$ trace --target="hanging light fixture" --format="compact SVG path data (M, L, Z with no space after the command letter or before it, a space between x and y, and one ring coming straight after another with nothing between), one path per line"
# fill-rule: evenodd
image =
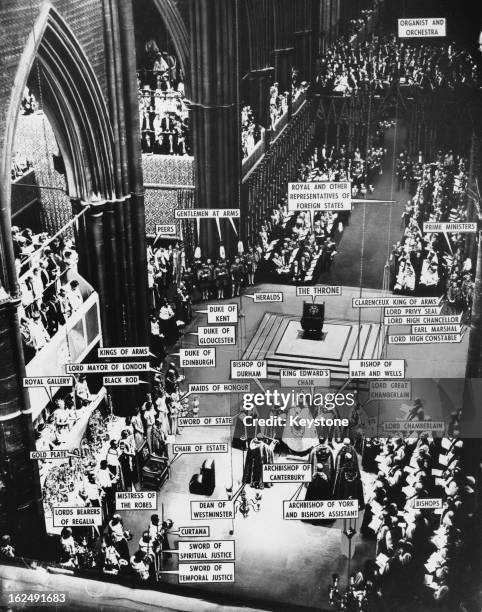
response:
M195 249L194 254L194 258L197 259L201 259L202 253L201 254L201 249L198 245Z
M260 511L261 506L262 496L260 492L256 491L253 498L249 498L247 494L245 485L243 484L236 494L232 497L232 487L226 488L227 498L233 501L233 511L235 516L238 511L246 519L252 511L256 513Z
M242 240L240 240L239 242L238 240L238 244L237 248L238 252L239 255L243 255L244 251L244 245Z

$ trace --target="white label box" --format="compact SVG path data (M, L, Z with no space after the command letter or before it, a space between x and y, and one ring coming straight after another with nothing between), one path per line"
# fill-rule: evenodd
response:
M314 297L337 296L342 296L342 286L330 286L306 286L296 287L296 297Z
M175 209L175 219L200 218L240 218L240 209Z
M283 302L283 292L256 292L252 296L246 295L246 297L253 297L255 303L268 303Z
M449 333L461 333L461 328L460 324L447 324L443 325L416 325L412 326L411 333L414 334L436 334L440 333L444 334Z
M282 369L280 372L280 379L281 387L328 387L330 384L330 371L326 369L314 369L292 370Z
M384 432L390 435L394 433L409 433L413 432L416 433L428 431L444 432L446 427L445 421L435 421L401 420L399 421L385 421L382 426Z
M235 379L250 378L260 378L262 379L267 378L267 364L266 360L261 360L255 361L246 360L242 361L231 361L231 378Z
M209 500L205 501L191 500L190 504L191 508L191 520L201 520L234 519L234 511L233 502L230 500Z
M473 222L456 222L452 223L448 222L423 222L423 229L424 233L477 233L477 223Z
M180 368L187 368L191 367L195 368L216 367L216 348L196 348L184 349L179 349L180 363Z
M404 19L398 19L398 36L401 38L414 38L437 37L446 37L446 18L406 18Z
M439 315L443 307L444 306L421 306L417 307L390 307L384 309L384 317L393 316L412 316L435 315Z
M207 316L208 324L217 324L238 323L238 304L211 304L207 306Z
M157 510L157 491L138 491L134 492L130 491L124 492L116 492L115 496L116 510Z
M457 315L434 315L412 316L413 315L405 316L394 316L384 317L384 325L420 325L443 324L460 324L463 312Z
M351 500L331 500L295 501L283 501L283 518L286 520L298 520L309 519L313 520L345 518L357 518L359 513L358 500L349 499Z
M412 500L411 507L414 509L440 509L444 506L441 498L421 498Z
M380 298L379 297L359 298L352 298L352 308L368 308L391 307L402 307L425 306L437 306L440 304L442 297L410 297L393 296Z
M180 427L212 426L230 426L232 423L232 417L228 416L211 416L207 417L178 417L178 423Z
M210 526L183 526L179 528L179 537L210 537Z
M198 328L198 344L202 346L207 345L232 345L236 344L236 330L235 326L202 326Z
M179 573L179 583L195 583L199 582L226 583L235 582L235 566L234 562L230 562L212 563L202 563L198 564L190 563L180 563L177 571L171 573Z
M100 507L54 507L52 511L54 527L59 527L94 526L100 526L102 523L102 511Z
M351 210L351 183L347 181L338 182L326 181L316 181L312 182L292 182L288 183L288 211L295 211L320 210L326 211Z
M189 384L188 391L184 397L191 395L198 394L241 393L250 393L250 383L237 383L231 382L229 383L205 383Z
M207 540L203 541L196 541L192 542L186 541L180 541L178 546L179 562L194 561L222 561L235 559L235 542L232 540Z
M160 235L171 236L176 235L177 231L176 226L175 224L156 224L155 229L156 236L162 236Z
M69 364L64 365L68 374L85 373L112 373L149 371L150 367L150 363L146 361L144 362L125 362L103 363L91 363Z
M132 357L134 356L141 357L149 357L149 346L142 346L140 347L102 347L98 348L98 357L101 358Z
M405 335L401 334L397 335L388 335L388 344L427 344L460 343L462 340L462 334L458 333L452 333L450 334L420 334L416 335L412 334Z
M311 482L312 478L312 468L310 463L275 463L263 465L263 482L268 483L291 483L296 482L300 483L305 482Z
M376 380L378 381L369 381L369 400L410 400L412 396L412 390L411 381L405 380L388 380L382 381Z
M118 386L135 385L139 385L140 380L138 376L103 376L103 386Z
M349 378L360 378L364 379L369 378L405 378L405 360L353 360L349 360Z

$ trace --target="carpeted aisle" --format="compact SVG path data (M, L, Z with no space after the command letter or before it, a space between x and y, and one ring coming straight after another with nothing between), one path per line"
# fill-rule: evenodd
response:
M410 196L408 191L397 191L397 179L393 176L393 198L391 192L392 186L393 153L397 156L406 145L408 129L400 119L397 126L389 128L385 135L385 145L387 152L383 166L383 174L378 178L374 192L370 197L374 199L387 200L394 199L397 203L363 204L354 204L348 227L345 228L341 237L337 236L338 246L338 253L330 270L319 277L318 282L324 284L350 286L360 286L360 265L362 246L363 224L363 210L366 206L362 285L364 288L383 289L383 269L387 260L387 248L391 249L392 245L401 238L401 215Z

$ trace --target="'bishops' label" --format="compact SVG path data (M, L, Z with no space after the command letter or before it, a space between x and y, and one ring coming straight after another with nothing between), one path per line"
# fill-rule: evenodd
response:
M424 498L426 499L420 498L422 499L416 499L412 500L411 507L414 509L440 509L443 507L442 498Z

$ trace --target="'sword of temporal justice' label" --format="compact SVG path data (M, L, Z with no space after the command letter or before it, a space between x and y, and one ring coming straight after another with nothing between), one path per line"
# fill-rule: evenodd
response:
M76 452L72 452L65 449L63 450L54 450L32 451L30 453L30 459L35 460L55 460L66 459L73 456L79 456L80 452L75 448Z
M179 554L179 562L196 561L214 561L235 560L235 542L232 540L212 540L210 541L196 541L192 542L186 541L180 541L178 549L171 551Z
M104 376L103 379L103 386L117 386L134 385L138 385L140 381L139 376Z
M212 520L217 519L230 519L234 518L234 513L233 502L230 500L215 500L211 501L190 501L191 509L191 520L199 520L208 519Z
M180 427L210 426L230 426L232 423L232 417L228 416L207 416L205 417L179 417L178 422Z
M309 296L313 297L330 296L342 296L342 286L304 286L302 287L296 287L296 297L305 297Z
M461 324L454 324L452 325L416 325L412 326L411 333L414 334L427 334L440 333L444 334L449 333L461 333Z
M70 374L83 373L100 373L104 372L108 373L128 371L149 371L149 362L127 362L105 363L92 363L70 364L65 364L66 372Z
M387 421L383 422L383 431L389 434L396 432L400 433L405 432L424 432L426 431L445 432L445 421L436 421L428 420L426 421L404 420L398 421Z
M438 306L441 301L441 297L403 297L394 296L390 297L386 297L380 298L376 297L366 298L352 298L352 308L367 308L390 307L402 307L425 306Z
M232 345L236 344L236 330L235 326L202 326L198 328L198 345Z
M384 316L417 316L430 315L435 316L440 314L443 306L420 306L418 307L389 307L384 309Z
M268 483L273 482L282 483L305 482L311 482L312 478L312 469L310 463L278 463L274 464L263 465L263 482Z
M393 380L381 381L369 381L369 400L411 400L411 381L401 380L391 381Z
M458 315L440 315L408 316L404 315L402 316L384 317L384 325L411 325L454 324L460 324L463 312Z
M92 526L100 526L102 523L102 509L99 507L54 507L52 514L54 527L59 527Z
M161 570L161 573L165 573L178 574L179 578L179 583L196 583L200 582L223 583L228 583L235 582L235 566L234 562L226 562L222 563L203 563L199 564L189 563L180 563L178 570Z
M441 498L421 498L412 500L411 505L412 509L440 509L444 506Z
M155 229L156 236L162 236L160 235L169 236L176 235L177 231L176 226L175 224L156 224Z
M349 360L349 378L405 378L405 360Z
M283 292L258 292L251 295L246 294L246 297L252 297L255 303L259 303L263 302L266 303L270 303L283 302Z
M347 181L342 182L319 181L315 182L304 182L288 183L288 210L292 212L294 211L313 210L351 210L351 184Z
M429 334L390 335L388 337L388 344L427 344L450 343L460 343L462 339L462 334L458 333L441 334Z
M438 222L423 222L423 229L424 233L477 233L477 223L473 222L467 223L458 222L460 223Z
M36 387L53 386L73 386L73 380L72 376L60 376L56 377L48 376L42 376L40 377L27 377L23 378L23 386L26 388Z
M283 518L287 520L320 519L357 518L359 510L358 505L358 500L348 499L350 500L323 500L301 501L283 501Z
M198 218L240 218L240 209L175 209L175 219Z
M149 347L145 346L138 347L106 347L98 349L98 358L107 357L113 358L122 357L131 357L135 356L139 357L143 356L145 357L149 356Z
M180 537L210 537L210 526L201 526L197 527L187 526L179 527L178 533Z
M281 387L318 387L322 386L325 387L330 385L330 371L326 369L314 369L294 370L282 369L280 372L280 379Z
M212 304L207 306L207 318L209 324L228 323L238 323L238 308L237 304Z
M265 360L259 361L251 361L231 361L231 378L235 379L246 378L267 378L267 363Z
M157 510L157 491L129 491L127 492L116 492L115 502L116 506L116 510Z
M197 368L206 367L216 367L216 348L206 348L204 349L179 349L180 363L180 368L193 367Z
M398 19L398 36L402 38L446 37L446 18L409 18L407 19Z

